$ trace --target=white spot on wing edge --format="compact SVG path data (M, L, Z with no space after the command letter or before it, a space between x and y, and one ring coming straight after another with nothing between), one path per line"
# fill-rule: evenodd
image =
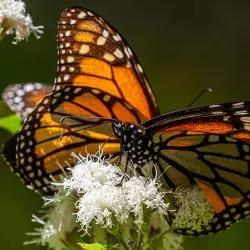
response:
M102 33L102 34L106 39L109 35L109 32L108 31L104 29Z
M220 104L216 104L214 105L210 105L209 108L217 108L221 106Z
M94 14L92 12L88 11L87 10L87 14L90 16L94 16Z
M72 56L68 56L67 58L67 62L70 63L74 62L74 57Z
M86 17L87 14L86 13L82 11L83 12L81 12L76 16L81 19Z
M25 86L23 87L25 91L26 92L30 92L34 90L34 85L32 84L25 84L27 85L23 85Z
M242 117L239 119L243 122L250 123L250 117Z
M65 32L66 37L67 36L70 36L71 35L71 31L69 30Z
M233 103L232 106L234 107L243 106L245 102L236 102L238 103Z
M137 68L140 73L143 73L143 70L140 64L137 64Z
M221 111L215 111L211 113L214 115L222 115L226 113L222 111Z
M70 79L70 75L66 74L66 76L65 74L63 80L66 81Z
M247 115L248 114L248 110L238 110L240 111L236 111L235 110L234 115Z
M72 25L76 24L77 21L75 19L71 19L70 22L71 26Z
M119 41L121 41L122 40L120 35L118 34L117 34L113 36L113 39L118 42Z

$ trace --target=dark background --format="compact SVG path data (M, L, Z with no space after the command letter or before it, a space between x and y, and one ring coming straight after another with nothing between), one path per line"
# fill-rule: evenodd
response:
M143 0L110 1L98 0L31 0L27 2L28 11L32 15L35 25L45 25L45 33L39 41L32 37L26 42L22 42L17 45L12 45L10 38L5 38L0 44L0 94L7 85L18 82L35 81L53 83L56 72L57 57L56 44L57 20L64 9L73 5L79 5L90 9L102 16L120 31L135 51L150 81L158 101L162 113L183 108L204 88L209 87L213 89L212 93L204 95L196 104L201 105L222 102L248 100L250 87L249 83L250 33L250 2L244 1L215 1L157 0L151 1ZM25 188L17 177L13 175L1 160L0 173L0 202L0 248L5 250L32 249L41 249L35 246L23 247L22 242L29 239L24 233L32 231L34 226L30 220L33 213L40 209L42 203L40 197ZM230 229L217 235L195 238L187 238L185 245L185 249L200 250L235 249L248 247L250 227L250 218L235 225ZM7 133L0 129L0 144Z

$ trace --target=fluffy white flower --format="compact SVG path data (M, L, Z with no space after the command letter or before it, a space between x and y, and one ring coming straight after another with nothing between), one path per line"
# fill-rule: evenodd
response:
M31 233L27 233L27 235L35 237L34 239L23 243L25 244L24 245L32 244L43 245L41 246L46 246L50 249L59 250L66 250L67 248L64 243L64 239L65 235L60 231L56 230L53 224L50 223L50 221L45 221L33 215L33 217L32 221L38 223L42 226L38 228L35 228L35 231Z
M43 26L34 26L30 15L26 13L25 4L23 1L19 0L1 0L0 3L0 40L6 35L15 35L14 39L16 40L12 43L16 43L15 44L18 42L28 38L32 32L36 37L36 38L40 38L40 34L43 34Z
M36 244L46 246L50 249L59 250L64 250L69 249L64 245L67 240L67 236L77 227L76 222L76 215L74 214L75 206L75 201L76 203L75 197L71 196L67 196L64 190L59 190L57 194L52 198L45 198L46 205L50 206L43 217L43 220L34 215L32 217L32 221L40 224L41 226L40 228L36 228L34 233L27 233L27 235L33 236L37 237L32 240L24 243L25 244Z
M177 200L177 203L180 207L176 213L176 217L174 221L175 226L179 228L190 228L194 230L201 231L202 227L208 225L214 217L213 205L207 201L206 197L204 193L197 185L192 188L188 188L180 187L175 190L174 194Z
M94 222L102 227L107 227L112 228L114 225L114 218L121 223L126 221L129 215L130 211L125 198L124 193L122 188L117 186L111 185L104 185L101 187L92 189L82 196L77 204L78 209L77 216L77 220L81 225L83 230L87 232L89 227L90 227L92 222Z
M145 207L151 210L158 210L159 213L167 214L168 210L168 204L165 203L163 198L164 194L159 191L159 186L155 180L148 179L140 176L129 177L123 178L123 173L120 168L109 163L99 155L100 156L89 156L85 157L73 155L79 160L77 165L71 169L72 177L64 180L61 185L70 193L77 193L79 197L79 200L77 204L77 221L81 224L82 228L86 233L93 222L103 227L113 227L116 221L120 223L124 223L128 219L129 215L133 215L136 219L137 224L143 219L143 208Z
M75 191L79 194L84 194L84 193L93 189L102 187L104 185L109 185L114 186L120 184L123 174L119 167L114 166L109 163L104 159L98 156L90 156L84 157L80 155L78 156L73 154L73 156L77 157L79 161L71 170L72 177L64 180L62 184L66 190L67 188L69 192Z
M163 197L164 197L164 193L159 192L159 185L155 182L157 181L149 179L139 176L140 177L135 176L130 179L126 182L123 183L123 188L128 205L130 208L132 214L133 212L136 217L143 213L143 207L144 205L151 210L157 209L162 213L167 214L169 205L165 203Z
M64 190L60 189L55 195L53 200L51 202L51 207L48 212L46 216L48 220L52 223L56 230L61 232L64 233L73 231L73 230L76 226L76 221L75 208L76 198L72 195L66 195L66 193Z

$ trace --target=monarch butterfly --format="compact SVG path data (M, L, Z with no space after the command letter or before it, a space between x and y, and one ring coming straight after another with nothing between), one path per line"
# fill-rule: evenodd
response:
M3 101L9 106L11 110L20 115L23 120L27 117L27 116L35 107L41 99L52 91L52 87L51 85L35 82L34 83L30 82L29 83L21 84L16 84L8 86L3 92L2 97Z
M188 235L215 233L228 227L233 223L246 217L250 214L250 176L249 171L250 153L250 119L249 114L250 102L239 102L219 104L181 110L160 116L154 96L137 58L120 34L99 16L82 7L71 7L64 12L59 21L58 40L59 66L53 92L45 97L28 116L22 127L21 131L17 136L14 170L28 186L42 193L48 194L53 191L50 185L50 174L56 179L62 173L62 169L74 163L68 161L70 152L83 152L85 147L90 154L95 153L100 145L104 144L103 149L104 154L125 155L127 161L137 165L139 170L144 168L147 163L154 163L162 174L165 185L173 189L180 186L188 187L198 185L205 194L209 202L213 204L215 214L212 222L201 231L195 231L188 228L176 229L177 233ZM5 156L11 155L11 145L6 145ZM62 126L61 121L64 116L68 117ZM55 160L60 160L61 167L55 164ZM64 134L61 141L57 139ZM114 136L110 138L113 132Z

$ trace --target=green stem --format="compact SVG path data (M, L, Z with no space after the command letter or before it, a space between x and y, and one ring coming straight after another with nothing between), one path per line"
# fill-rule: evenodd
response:
M138 240L136 248L136 250L139 250L141 246L142 240L142 233L140 228L139 227L138 234Z
M151 245L154 241L159 239L164 236L164 235L173 231L173 230L174 229L170 228L157 235L153 237L147 242L143 245L142 244L142 249L145 250L146 250L148 245Z
M123 248L126 250L130 250L130 249L125 241L122 236L120 230L120 228L115 219L113 220L114 222L114 224L112 228L106 228L106 231L115 237Z
M139 221L141 221L143 222L136 226L138 226L138 232L137 243L135 249L136 250L140 250L142 245L142 243L146 243L148 241L150 230L150 218L152 211L148 209L147 209L145 205L142 205L142 212L139 216Z
M82 249L77 242L76 238L74 234L74 231L70 232L72 233L67 233L66 235L66 239L62 240L64 242L65 246L67 246L69 250L78 250Z
M152 211L151 211L148 209L144 208L144 221L142 227L143 231L142 229L143 235L143 241L144 245L149 239L150 229L150 219Z
M123 249L129 250L130 250L130 249L127 244L124 240L119 231L116 235L114 235L122 246L125 248Z

